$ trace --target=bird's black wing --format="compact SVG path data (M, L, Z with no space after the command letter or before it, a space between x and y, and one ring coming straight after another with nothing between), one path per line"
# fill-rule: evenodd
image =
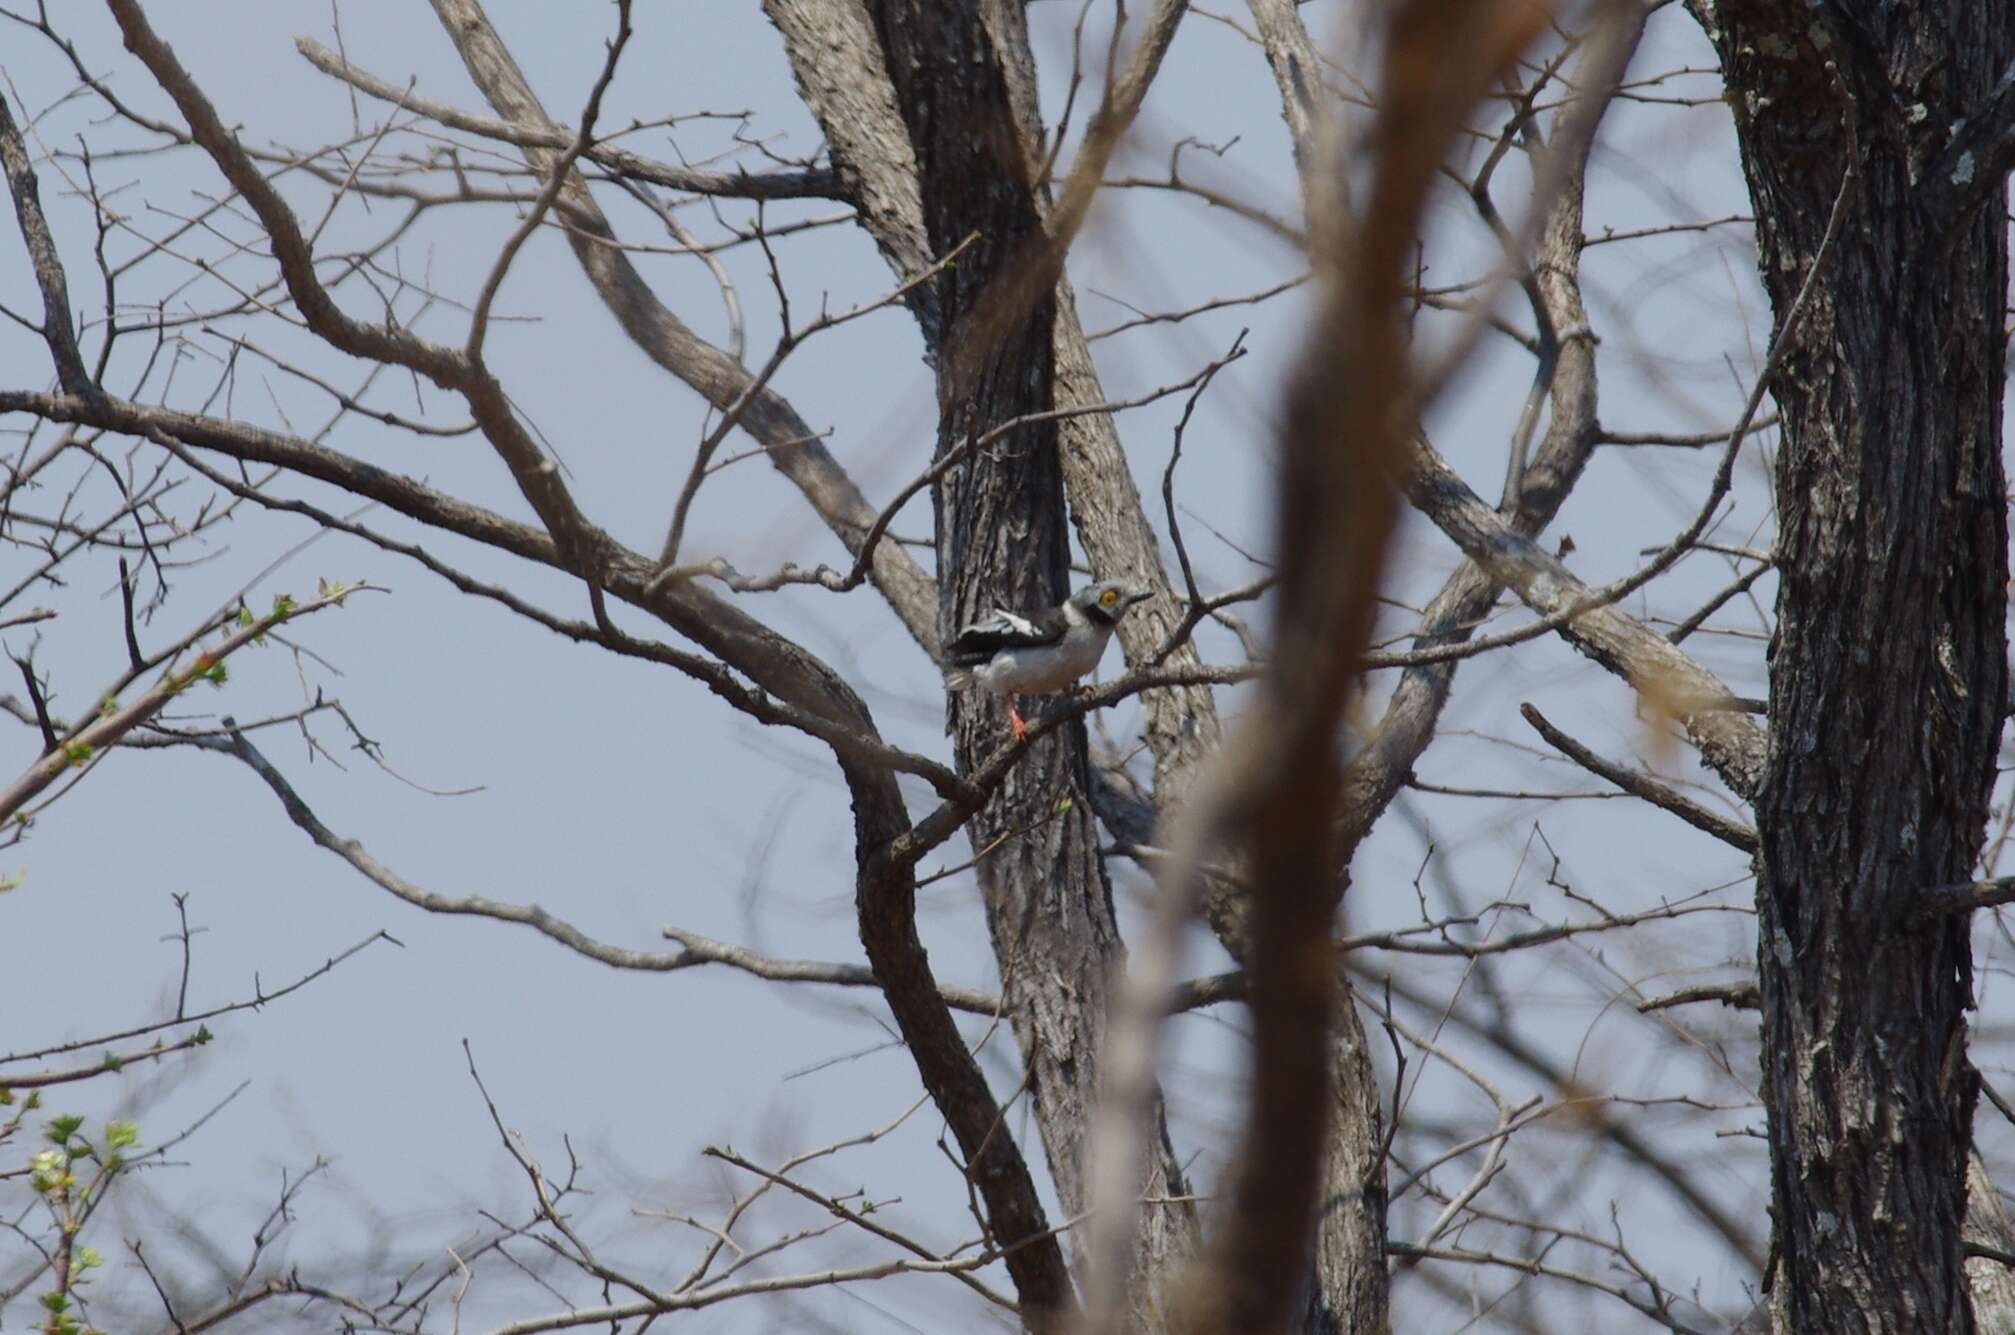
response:
M1069 625L1059 608L1024 616L998 608L990 616L965 626L956 633L945 647L946 661L957 666L975 666L986 662L1002 649L1047 646L1061 641Z

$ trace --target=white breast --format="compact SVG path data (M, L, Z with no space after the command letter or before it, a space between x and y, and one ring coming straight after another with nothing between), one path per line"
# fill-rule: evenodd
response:
M1047 646L1004 650L973 674L977 682L997 694L1037 694L1061 691L1097 667L1111 635L1111 626L1086 624L1073 625L1058 643Z

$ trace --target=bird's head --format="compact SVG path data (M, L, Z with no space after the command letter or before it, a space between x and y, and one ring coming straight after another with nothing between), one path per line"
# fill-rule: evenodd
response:
M1129 607L1148 598L1149 590L1134 588L1120 581L1103 581L1080 590L1069 600L1091 621L1113 625Z

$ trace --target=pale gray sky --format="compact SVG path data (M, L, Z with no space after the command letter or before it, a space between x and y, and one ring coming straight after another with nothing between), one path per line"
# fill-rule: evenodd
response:
M683 1271L698 1235L629 1211L714 1212L724 1177L698 1150L725 1141L772 1158L892 1120L919 1091L875 996L768 984L723 971L620 975L522 929L413 911L308 844L250 773L220 756L179 752L114 755L0 861L27 877L0 905L0 1054L133 1024L173 999L172 893L187 893L197 936L191 1008L277 985L380 928L398 936L262 1014L229 1017L208 1049L51 1098L96 1119L130 1107L150 1140L182 1127L244 1080L246 1091L137 1188L217 1237L234 1261L285 1172L332 1157L285 1250L307 1270L342 1252L440 1258L482 1227L478 1207L518 1217L526 1198L464 1067L466 1039L507 1121L559 1172L566 1132L583 1154L590 1229L628 1261ZM293 628L315 661L272 647L234 659L229 687L186 704L249 719L299 706L304 682L338 697L404 776L467 796L429 796L342 752L342 730L317 720L343 771L276 731L259 742L329 825L427 889L540 904L607 942L654 950L667 923L789 956L856 961L848 803L825 754L795 735L754 728L686 679L561 641L362 543L331 536L258 583L252 603L333 577L391 588ZM588 514L628 542L654 548L702 425L698 400L630 348L549 231L528 244L502 293L491 358L525 416L553 443ZM1432 831L1431 896L1443 877L1474 908L1502 898L1560 917L1551 871L1620 912L1742 877L1742 858L1631 802L1491 803L1414 793L1393 811L1360 856L1347 916L1356 931L1418 922L1417 875ZM1604 349L1605 424L1625 429L1703 430L1733 421L1768 334L1744 228L1589 252L1589 303ZM1180 477L1188 540L1208 588L1250 579L1253 567L1204 527L1265 551L1270 407L1301 332L1295 296L1097 343L1111 398L1186 378L1249 325L1253 355L1224 374L1190 430ZM1597 1087L1651 1096L1689 1089L1716 1062L1619 1001L1625 979L1675 986L1752 951L1748 918L1721 914L1666 935L1660 960L1570 946L1498 966L1532 1032ZM1259 288L1299 273L1299 258L1262 232L1167 194L1128 190L1106 198L1072 260L1086 326ZM646 6L601 124L728 109L787 156L818 148L774 34L749 5ZM297 34L336 43L324 0L152 5L154 20L248 144L318 145L351 133L352 99L293 52ZM1593 791L1584 775L1463 730L1535 744L1514 711L1527 698L1607 755L1645 750L1628 691L1552 639L1465 669L1423 780ZM878 502L928 462L935 397L909 317L893 309L808 344L776 381ZM1237 32L1199 12L1187 19L1146 109L1127 168L1155 174L1183 136L1236 146L1190 169L1290 217L1296 191L1271 76ZM1621 105L1611 115L1587 217L1590 233L1746 211L1722 112ZM841 668L896 743L947 757L937 676L868 589L752 596L751 607ZM1591 582L1623 572L1686 524L1714 460L1696 452L1603 451L1558 522ZM1559 1161L1583 1226L1606 1233L1610 1200L1632 1244L1720 1311L1739 1305L1740 1265L1681 1211L1569 1135L1526 1147ZM774 473L752 460L708 484L687 547L753 570L837 558L838 547ZM61 617L3 640L51 673L65 711L85 709L123 660L113 563L92 556L44 595ZM1168 1084L1177 1134L1209 1180L1236 1112L1240 1014L1230 1008L1177 1021ZM898 1218L945 1242L969 1226L929 1109L822 1180L903 1198ZM493 14L554 116L573 123L603 58L606 6L498 3ZM357 65L479 112L483 104L424 6L342 5L342 43ZM1435 438L1481 493L1495 496L1530 362L1486 339L1479 373L1435 413ZM303 521L245 509L210 536L211 563L182 573L153 637L172 636L309 533ZM421 440L351 420L329 443L517 515L525 510L495 458L476 438ZM99 127L51 47L12 26L0 38L0 64L46 149L143 143L133 130ZM844 225L795 236L777 249L799 313L878 297L890 278L863 233ZM1761 1118L1648 1108L1643 1121L1763 1227L1760 1143L1714 1136ZM406 269L466 301L514 222L495 209L436 212L399 249ZM906 1280L807 1301L839 1329L965 1329L977 1307L945 1281ZM997 984L969 874L927 890L923 930L942 978ZM142 232L223 186L205 158L99 162ZM59 6L62 29L136 107L173 115L95 5ZM231 395L234 412L310 433L329 415L326 396L247 362ZM641 260L662 298L710 339L726 334L718 288L696 260ZM45 164L42 185L81 310L99 310L88 214ZM1142 492L1156 492L1179 399L1121 419ZM759 252L727 254L746 309L751 360L766 356L778 326ZM552 1297L492 1273L471 1292L467 1328L552 1307ZM1076 6L1031 6L1052 112L1060 103ZM444 544L441 552L580 616L570 582ZM1668 10L1635 67L1712 66L1698 32ZM1424 596L1454 562L1447 543L1409 530L1394 592ZM722 148L733 124L691 122L639 136L641 152L698 160ZM1480 1115L1446 1070L1431 1070L1407 1106L1430 1123ZM1725 540L1768 543L1767 505L1751 450ZM1654 609L1681 616L1725 577L1700 559L1660 586ZM1695 648L1740 689L1761 692L1754 642L1701 640ZM10 388L49 379L41 345L12 325L0 329ZM12 224L0 230L0 301L39 310ZM200 338L178 374L177 403L208 392L222 347ZM1461 965L1397 954L1372 961L1432 989L1454 988ZM1401 1279L1400 1310L1445 1330L1463 1319L1417 1282ZM773 1329L778 1310L748 1304L704 1317L709 1329ZM375 234L389 206L339 213L323 244ZM123 299L168 295L185 271L159 264L138 272ZM400 387L384 403L454 421L447 396ZM10 774L32 759L37 739L18 727L4 742ZM617 212L631 240L667 241L633 205ZM1494 1066L1513 1102L1542 1090L1528 1074ZM1477 230L1452 199L1436 223L1451 239ZM1002 1035L987 1054L999 1090L1015 1084ZM442 309L421 330L458 340L464 317ZM929 501L918 499L895 529L928 536ZM880 1252L844 1237L824 1254L856 1263ZM1124 911L1136 912L1145 882L1118 871ZM348 386L360 368L321 356L313 365ZM773 221L834 212L817 204L771 207ZM1311 30L1333 37L1339 16L1312 4ZM1695 777L1690 755L1657 754L1670 774ZM1422 1218L1410 1201L1394 1210L1395 1237ZM1102 722L1125 739L1134 715L1119 708ZM202 283L170 302L215 303ZM121 1213L116 1237L156 1215ZM359 99L368 131L388 110ZM325 190L289 190L316 211Z

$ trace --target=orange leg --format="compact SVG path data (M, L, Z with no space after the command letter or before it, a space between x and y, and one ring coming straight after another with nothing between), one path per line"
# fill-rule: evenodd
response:
M1009 699L1010 709L1010 722L1012 734L1017 742L1027 742L1029 735L1029 730L1027 724L1020 714L1018 708L1018 697L1010 695Z

